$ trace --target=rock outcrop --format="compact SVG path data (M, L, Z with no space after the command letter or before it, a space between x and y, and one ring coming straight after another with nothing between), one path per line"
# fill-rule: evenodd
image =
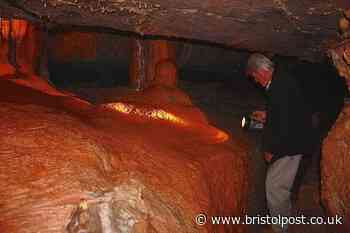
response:
M350 184L349 180L350 172L348 168L350 163L350 157L349 159L350 149L350 106L347 105L337 121L335 125L324 142L323 149L323 154L321 162L321 191L322 199L328 213L333 216L337 215L341 217L344 224L333 226L342 232L346 232L350 230Z
M51 0L39 1L31 0L13 1L8 0L0 2L0 15L7 17L16 16L29 18L34 21L44 21L53 26L57 24L88 26L98 26L116 29L122 31L132 32L142 35L147 35L189 39L216 43L233 48L241 48L256 51L262 51L314 60L318 60L323 57L323 41L337 34L337 26L336 22L342 10L350 7L348 2L341 0L324 1L320 0L312 0L289 1L285 0L247 1L236 0L230 1L217 1L211 0L199 1L195 0L179 1L162 0L146 1L135 1L113 0L106 1L74 0Z
M106 232L220 232L245 233L245 225L217 225L207 224L201 227L195 223L195 216L204 212L209 218L214 215L239 216L246 214L247 182L247 149L237 138L233 138L231 143L216 143L202 137L208 132L203 130L199 133L164 121L150 120L140 120L138 115L127 115L89 104L73 97L65 96L52 96L9 81L1 80L0 103L0 157L0 232L5 233Z

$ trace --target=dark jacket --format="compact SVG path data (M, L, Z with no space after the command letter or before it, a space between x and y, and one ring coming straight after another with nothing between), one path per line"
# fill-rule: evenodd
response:
M305 94L306 98L310 104L314 114L317 114L318 120L318 131L321 141L326 136L336 120L344 105L344 98L349 95L347 88L346 82L344 78L339 76L334 66L330 64L305 64L296 66L292 71L298 79L299 83L301 83L302 89L305 90Z
M268 91L267 118L266 125L263 134L263 150L274 155L273 161L284 156L289 156L299 154L308 155L312 154L315 147L316 139L312 125L312 112L310 107L304 96L300 85L296 79L286 72L282 70L276 69Z

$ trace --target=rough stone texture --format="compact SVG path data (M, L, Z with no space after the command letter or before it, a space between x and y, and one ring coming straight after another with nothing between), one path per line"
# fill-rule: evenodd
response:
M77 60L86 61L97 60L97 38L98 34L90 32L80 32L78 31L74 32L68 31L70 32L59 33L52 36L50 43L50 59L55 61L66 62Z
M337 215L343 217L343 225L334 226L335 229L341 232L346 232L350 230L350 207L349 203L350 185L348 178L350 174L348 167L350 162L349 157L349 146L350 140L349 136L350 124L349 118L350 110L350 106L348 102L344 108L335 125L324 142L323 149L323 154L321 162L321 198L328 214L333 215ZM328 53L332 60L340 76L345 79L349 90L350 86L350 38L349 29L345 29L343 28L341 37L329 43L329 48Z
M49 38L49 49L50 59L54 62L59 63L83 61L91 61L92 56L82 56L82 55L91 53L87 51L81 52L87 47L92 51L96 51L96 57L92 60L101 61L108 61L120 67L132 67L136 65L134 57L141 51L134 49L137 40L132 37L130 37L104 32L99 33L93 32L82 31L82 28L73 28L62 31L58 30L51 33ZM179 69L188 69L208 71L208 73L217 70L224 73L232 73L232 70L237 71L244 67L249 53L231 49L227 49L223 47L209 46L206 44L196 44L188 42L174 41L167 41L176 48L176 63ZM150 45L150 40L139 40L139 42ZM131 72L129 76L134 77L137 76ZM82 43L75 43L79 41ZM69 52L68 47L71 49ZM65 58L63 53L65 52ZM129 71L135 71L135 69Z
M335 66L337 70L339 75L344 78L345 78L349 91L350 89L350 29L346 31L349 34L343 34L343 36L346 35L346 37L341 37L336 40L329 42L328 49L328 54L331 58L334 66Z
M49 49L50 59L55 62L60 63L76 61L110 60L119 65L128 66L131 56L131 45L129 37L105 32L94 32L93 29L87 30L83 30L82 28L70 27L59 27L49 32Z
M201 212L211 215L228 215L237 216L246 213L247 181L247 149L238 138L232 139L232 143L216 143L202 137L208 132L202 129L199 136L195 129L190 130L162 121L141 120L136 116L126 115L96 107L71 97L55 97L1 79L0 106L0 131L0 184L0 229L1 233L68 232L82 232L87 229L91 232L231 232L243 233L246 229L241 225L214 226L210 224L201 227L194 224L194 217Z
M61 96L66 95L59 91L47 82L44 78L39 76L42 71L46 70L46 61L44 58L44 53L42 53L44 40L43 32L36 26L32 24L28 24L27 27L26 32L20 42L17 40L17 44L15 48L9 45L11 40L3 38L0 44L0 75L1 79L10 80L18 84L36 89L51 95ZM12 34L10 38L14 39Z
M16 53L16 62L18 66L18 71L25 74L37 74L37 70L40 57L40 52L42 45L42 36L40 30L32 24L27 24L26 32L20 42L17 40ZM11 51L9 43L9 40L4 38L3 35L0 45L0 63L1 67L0 71L0 75L14 74L15 72L14 64L10 64L9 58Z
M7 0L0 3L0 15L25 17L37 20L45 19L50 25L59 24L101 26L124 31L135 32L142 35L157 35L169 37L192 39L217 43L234 48L243 48L256 51L263 51L315 60L321 59L322 52L322 41L337 34L337 19L340 15L341 7L346 7L343 1L330 0L326 1L320 0L305 0L299 1L277 0L258 0L250 1L236 0L232 1L222 0L218 1L210 0L201 1L195 0L185 1L181 0L173 1L168 0L136 1L110 0L106 1L80 0L46 0L42 1L32 0L25 0L11 1Z
M156 67L160 61L167 60L171 61L175 66L176 70L176 49L175 44L165 40L147 40L131 39L132 47L132 57L129 68L129 75L131 86L137 89L144 89L150 86L155 80L157 73Z
M322 199L327 211L331 215L337 215L343 217L344 224L339 226L338 232L349 232L350 228L350 184L349 180L350 172L349 168L350 160L349 156L350 150L350 107L348 104L344 109L344 113L341 114L332 130L324 141L323 150L323 156L321 162L321 191Z

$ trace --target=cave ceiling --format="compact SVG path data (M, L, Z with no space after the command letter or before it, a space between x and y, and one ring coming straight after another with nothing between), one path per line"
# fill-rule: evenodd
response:
M69 25L106 27L122 31L134 32L140 35L153 35L173 38L188 39L214 43L232 48L246 49L252 51L259 51L288 56L294 56L304 59L316 61L323 57L323 49L325 42L329 39L337 36L337 22L343 10L350 7L350 3L344 0L244 0L117 0L1 0L0 4L0 14L4 17L16 17L25 18L36 21L46 21L51 26L60 24Z

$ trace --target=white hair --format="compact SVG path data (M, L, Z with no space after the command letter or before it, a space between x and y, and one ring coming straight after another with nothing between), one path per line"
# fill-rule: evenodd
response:
M273 71L274 69L274 64L270 59L265 56L261 54L256 53L254 54L253 54L249 57L246 68L246 72L250 73L258 70L263 69L270 71Z

